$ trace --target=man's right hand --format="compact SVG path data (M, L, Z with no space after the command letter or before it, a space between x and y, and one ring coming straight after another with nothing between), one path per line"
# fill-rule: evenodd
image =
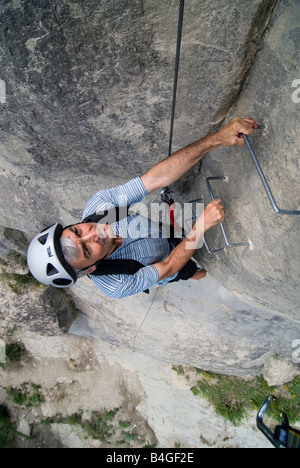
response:
M204 230L205 232L209 229L219 224L223 221L225 220L226 216L224 207L222 204L220 199L215 199L206 206L204 210Z
M192 229L182 242L177 245L171 252L169 256L163 261L153 265L158 270L159 281L169 277L181 270L191 258L195 251L198 247L204 234L207 230L223 221L225 218L225 212L224 207L219 199L216 199L207 205L202 213L195 223Z
M242 134L248 135L248 136L252 133L253 129L257 129L257 125L256 121L251 118L241 118L235 117L226 125L217 132L214 135L218 146L223 146L244 145L245 143Z

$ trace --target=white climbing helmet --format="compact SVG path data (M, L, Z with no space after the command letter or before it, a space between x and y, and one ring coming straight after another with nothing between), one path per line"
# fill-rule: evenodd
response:
M66 261L63 255L60 243L60 238L63 231L63 228L61 224L57 224L45 229L33 238L29 246L27 254L27 263L30 271L35 278L44 285L63 289L73 286L77 280L77 276L75 272L72 268Z

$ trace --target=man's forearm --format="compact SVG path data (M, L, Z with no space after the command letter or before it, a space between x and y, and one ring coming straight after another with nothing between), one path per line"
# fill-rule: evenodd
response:
M243 119L235 117L232 121L215 133L210 134L198 141L186 147L154 166L141 177L148 194L157 189L171 185L189 170L211 150L219 146L224 146L243 145L244 141L242 134L250 135L253 129L258 127L256 123L252 118Z
M204 215L201 215L194 225L190 233L186 237L170 254L164 261L153 265L158 271L160 281L173 275L182 269L192 257L195 251L198 247L203 237L205 232Z
M224 207L218 198L210 203L205 207L204 211L197 220L189 234L186 237L170 254L164 261L156 264L154 264L159 274L159 281L171 276L182 269L191 258L198 247L205 233L205 232L225 219L225 214Z
M209 151L218 146L220 146L216 133L212 133L196 142L191 144L175 153L161 162L154 166L141 177L148 193L153 191L170 185L181 177L206 155Z

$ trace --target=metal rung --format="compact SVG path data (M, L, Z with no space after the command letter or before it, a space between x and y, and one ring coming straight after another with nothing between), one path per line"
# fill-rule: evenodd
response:
M205 246L207 251L213 257L207 258L204 254L202 249L203 248L199 249L202 257L204 261L208 262L213 260L217 257L214 254L216 253L224 250L224 247L212 251L209 247L205 238L205 236L203 236L203 242ZM191 206L192 216L194 222L198 221L197 220L197 217L195 213L193 208L193 204L196 203L200 202L203 203L203 198L199 198L197 199L188 201Z
M273 208L276 212L277 213L283 215L300 215L300 211L298 210L283 210L279 208L278 207L275 201L271 191L258 161L247 136L243 134L243 137L250 154L252 158L263 185L266 192Z
M237 243L233 243L229 241L223 222L221 222L220 225L226 244L229 248L232 248L246 246L250 246L250 244L248 241ZM208 177L206 180L206 184L212 201L216 198L212 190L210 183L210 181L215 180L227 181L227 178L223 176L218 176L216 177ZM209 252L214 253L219 251L224 249L217 249Z
M205 238L206 237L203 237L203 241L207 251L212 257L209 258L205 257L204 253L203 252L201 248L200 250L201 254L204 260L208 262L213 260L217 258L215 254L224 250L225 248L223 247L218 249L212 250L209 247Z
M223 222L220 225L225 241L226 245L230 248L240 247L245 246L250 246L250 242L232 243L230 242L227 235ZM207 261L214 260L212 259L216 258L215 254L224 250L225 247L218 248L213 250L209 247L204 235L203 239L204 243L204 244L209 254L213 255L213 257L211 258L207 258L203 253L202 248L201 250L201 254L204 260ZM216 198L212 190L210 183L211 180L217 180L226 181L227 179L226 177L222 176L219 176L215 177L208 177L206 180L206 184L212 201ZM193 209L192 207L192 212L193 218L196 222L196 217ZM193 200L188 203L192 204L194 202L200 201L198 200Z

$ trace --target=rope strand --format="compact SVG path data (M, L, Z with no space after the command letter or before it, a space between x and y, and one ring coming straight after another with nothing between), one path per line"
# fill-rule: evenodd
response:
M179 68L180 58L181 44L182 36L183 22L184 12L185 0L180 0L179 15L178 23L177 46L176 52L175 69L174 77L173 94L172 104L171 119L170 133L169 144L169 151L168 155L170 156L172 153L172 147L173 135L175 115L176 104L177 90L178 80Z

